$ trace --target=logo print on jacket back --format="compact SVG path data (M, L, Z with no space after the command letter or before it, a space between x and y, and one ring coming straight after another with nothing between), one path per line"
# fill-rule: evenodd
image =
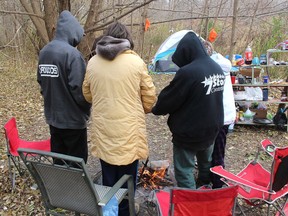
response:
M225 79L225 75L220 74L214 75L207 78L206 76L205 79L202 83L204 84L204 87L208 86L208 88L206 94L207 95L211 94L218 91L223 91L224 87Z
M58 68L56 65L48 64L40 64L39 67L39 72L41 76L52 77L59 77L59 73Z

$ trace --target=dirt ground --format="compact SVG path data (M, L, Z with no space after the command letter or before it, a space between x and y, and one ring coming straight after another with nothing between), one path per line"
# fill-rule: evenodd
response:
M43 104L36 79L35 74L32 68L29 72L25 71L8 69L0 71L0 124L4 125L7 120L13 116L16 117L20 134L23 139L32 140L43 139L49 136L48 129L43 116ZM0 215L45 215L41 200L39 191L29 189L34 184L28 173L21 177L16 175L16 187L12 191L8 171L5 141L3 133L1 133L0 140L0 186L1 190L0 195ZM288 133L276 130L273 126L244 126L236 125L232 133L229 133L227 138L226 159L226 168L231 172L236 173L242 169L249 161L253 159L262 139L268 138L275 144L279 146L287 145ZM149 161L168 160L170 163L170 168L173 172L171 134L166 124L167 116L155 116L152 114L147 114L147 122L149 149ZM138 215L143 216L156 215L156 209L153 200L153 191L138 186L136 193L136 202L140 204L140 211ZM158 92L169 83L174 75L153 75L153 79ZM93 179L100 170L99 159L89 156L88 163L88 168ZM259 158L268 168L271 162L270 158L262 153ZM252 214L255 215L262 215L261 211ZM146 161L140 161L140 166Z

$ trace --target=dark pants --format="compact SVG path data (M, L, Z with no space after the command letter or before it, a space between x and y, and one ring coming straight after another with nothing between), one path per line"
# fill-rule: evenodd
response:
M213 148L213 142L209 147L204 150L195 150L185 149L174 144L173 147L173 157L175 176L177 182L177 186L179 187L195 189L205 184L210 184L210 176L211 160ZM199 174L198 172L197 186L194 178L195 160L195 156L197 159L198 166Z
M228 131L229 125L225 125L220 129L215 141L214 148L212 156L212 167L216 166L221 165L224 167L225 167L224 159L225 155L226 139L226 138ZM220 176L212 173L211 175L211 179L213 186L213 188L220 188L222 187L224 183L220 180Z
M117 166L119 165L111 165L100 159L102 171L102 177L103 185L112 187L124 174L132 175L134 180L134 191L136 188L136 184L138 168L138 160L134 161L132 164ZM129 204L127 199L124 199L119 205L119 216L129 216ZM127 184L126 183L123 187L124 188L128 188Z
M87 134L87 128L83 129L61 129L54 127L50 125L51 145L51 151L54 152L68 155L83 158L86 164L88 156Z

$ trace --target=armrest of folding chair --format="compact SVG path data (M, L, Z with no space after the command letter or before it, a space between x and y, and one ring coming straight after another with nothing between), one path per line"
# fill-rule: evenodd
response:
M234 174L225 170L222 166L215 166L210 169L211 171L212 172L218 175L223 177L228 180L230 180L232 185L236 184L240 186L241 188L241 185L245 187L247 187L251 188L255 190L261 191L265 193L269 193L268 189L264 187L253 183L242 178L241 178Z
M274 155L274 154L276 147L269 139L265 139L261 141L261 145L265 152L269 154L269 155L273 157Z
M123 175L109 191L98 204L98 205L103 206L105 206L110 200L117 192L127 181L128 184L128 191L133 192L134 192L134 188L133 179L131 175Z

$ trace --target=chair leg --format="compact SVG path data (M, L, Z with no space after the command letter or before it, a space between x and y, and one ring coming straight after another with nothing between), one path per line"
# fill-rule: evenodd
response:
M287 209L286 204L287 206L287 199L286 197L283 201L283 202L282 206L279 201L278 203L278 199L274 204L272 204L273 206L276 210L276 216L286 216L285 209Z
M267 216L271 215L270 214L270 206L272 205L268 204L267 211Z
M18 171L20 176L22 176L23 175L25 171L23 167L21 167L21 162L19 157L15 157L15 159L12 158L12 160L14 164L14 165Z
M23 175L25 171L26 170L22 167L21 166L20 158L18 157L14 157L10 154L6 155L8 156L8 163L9 173L11 181L12 189L16 188L15 187L16 179L16 170L17 170L20 176L24 176ZM13 161L11 163L11 159ZM12 163L13 162L13 165L12 167Z
M9 174L11 182L12 189L16 188L15 187L15 171L11 170L13 169L11 163L11 157L12 156L8 155L8 164Z
M245 212L241 206L238 202L237 200L236 202L236 206L235 204L234 209L233 214L234 212L233 216L235 215L241 215L246 216ZM239 213L236 214L236 209L239 209L240 211L240 213L238 214Z
M129 209L130 215L133 216L136 214L135 211L135 207L134 192L135 194L134 189L134 183L132 178L129 178L128 181L128 195Z

